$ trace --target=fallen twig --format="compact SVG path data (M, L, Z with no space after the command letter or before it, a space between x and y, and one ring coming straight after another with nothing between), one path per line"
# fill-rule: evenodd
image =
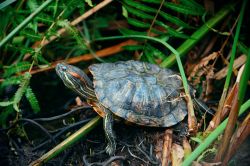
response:
M166 129L165 132L164 136L164 140L162 154L162 164L160 165L164 166L168 166L169 165L171 161L170 162L171 157L172 139L173 130L171 129Z

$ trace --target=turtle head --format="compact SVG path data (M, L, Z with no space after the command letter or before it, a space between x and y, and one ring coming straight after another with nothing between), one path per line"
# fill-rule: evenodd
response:
M83 97L87 99L96 99L94 90L93 89L93 85L92 83L86 74L80 69L74 66L66 64L67 63L58 63L56 67L56 72L58 76L62 79L65 85L66 86L74 91Z

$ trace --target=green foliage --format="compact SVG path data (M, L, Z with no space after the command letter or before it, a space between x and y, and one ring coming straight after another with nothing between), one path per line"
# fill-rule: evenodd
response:
M20 84L21 80L22 80L23 76L13 76L8 78L7 78L1 83L0 87L3 88L10 85L15 85Z
M177 38L188 39L189 35L184 33L184 29L194 29L194 27L188 24L189 20L187 18L191 15L199 16L204 15L205 11L203 7L194 1L188 1L190 2L182 1L179 3L164 2L161 7L162 1L142 0L144 1L123 0L123 13L127 13L126 18L130 26L129 29L121 29L120 32L124 35L149 35L148 31L152 32L158 35L159 38L166 38L164 39ZM150 48L151 46L148 42L142 51L146 57L149 62L153 62L153 56L151 57L152 52ZM159 59L162 60L163 56L159 57ZM163 50L157 50L161 52ZM163 30L158 31L162 28Z
M5 122L9 115L13 113L13 111L21 112L19 108L20 102L24 95L25 95L30 104L31 107L35 113L39 112L40 111L40 107L38 103L38 101L35 95L29 85L31 77L31 74L27 72L22 76L16 76L6 79L1 86L2 89L3 87L15 84L19 84L19 87L15 93L11 100L5 101L0 102L0 107L5 107L3 112L0 113L0 125L6 124L5 123Z
M37 99L31 88L28 86L26 90L25 95L31 106L31 107L35 113L38 113L40 111L40 107Z
M24 62L19 62L15 64L8 66L5 68L3 77L7 78L16 73L20 73L21 72L29 69L31 65L29 62L23 61Z
M31 76L31 74L27 72L26 72L23 77L23 79L20 85L20 86L16 92L14 96L13 105L14 109L18 112L20 111L18 107L18 105L20 101L28 87Z

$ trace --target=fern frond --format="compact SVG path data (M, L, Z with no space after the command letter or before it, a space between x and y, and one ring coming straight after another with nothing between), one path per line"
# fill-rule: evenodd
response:
M6 123L7 125L7 120L10 115L13 114L14 110L13 112L13 107L12 106L9 106L5 107L2 111L1 109L0 116L0 126L7 127L7 126Z
M158 7L160 6L161 2L161 1L144 0L140 1L124 0L123 5L124 9L128 12L128 17L126 17L129 24L133 26L137 29L139 28L143 30L140 31L140 34L142 31L147 32L147 30L151 27L151 31L158 35L163 36L169 35L171 37L181 38L185 39L189 38L189 36L179 31L180 29L186 28L190 29L194 29L195 28L191 26L183 21L178 17L171 15L163 11L167 8L168 8L183 15L199 15L197 16L204 14L204 8L193 0L190 2L186 2L182 1L178 4L169 2L166 2L162 5L166 6L159 11ZM166 31L161 31L153 27L150 26L152 22L159 27L166 29ZM175 26L170 27L168 23L167 22L173 23ZM155 19L155 14L156 16L158 12L159 16ZM123 30L121 33L126 35ZM154 4L150 6L149 4ZM179 30L175 30L178 28Z
M124 5L125 9L126 8L128 12L140 18L145 19L150 19L150 20L154 19L154 16L150 15L146 13L141 10L138 10L127 5Z
M155 21L156 24L161 26L167 30L168 34L172 35L173 36L179 38L187 39L190 37L186 35L177 31L169 26L168 26L163 23L159 21Z
M204 13L205 11L204 7L197 3L196 1L192 0L187 0L189 1L185 0L180 0L181 4L188 6L191 8L196 9L194 10L199 10L199 11Z
M37 41L42 39L42 35L41 35L33 30L26 28L23 30L22 30L20 34L25 36L32 41Z
M141 32L130 29L124 28L123 29L119 29L120 33L124 35L147 35L147 32Z
M31 64L29 62L23 61L25 62L19 62L10 66L6 67L4 71L3 77L9 77L13 74L21 72L29 69Z
M37 62L41 62L43 64L49 65L50 64L41 54L37 54L36 58Z
M179 18L172 15L170 15L162 11L160 11L159 14L161 17L168 21L177 25L181 27L188 28L194 28L188 24L184 22L180 19Z
M133 51L141 50L145 47L141 45L125 45L127 46L123 46L123 48L124 50Z
M4 102L0 102L0 107L5 107L13 104L13 101L2 101Z
M159 4L163 1L161 0L141 0L142 2L146 2L152 4Z
M36 113L40 112L40 108L39 103L35 95L29 85L26 90L25 95L30 104L31 107L35 113Z
M150 24L146 23L136 19L132 18L127 18L128 23L136 27L141 28L149 28L150 26Z
M22 80L23 76L13 76L9 78L7 78L5 79L0 86L1 88L7 86L11 85L15 85L20 84L21 80Z
M151 51L153 57L155 57L155 59L159 59L162 60L166 58L165 54L161 51L155 47L148 43L147 42L146 48Z
M133 7L142 11L152 13L156 13L157 11L157 9L153 8L143 4L144 3L142 3L135 1L131 0L127 0L123 2L130 6L134 6Z
M61 20L56 23L60 26L65 28L72 36L77 42L79 46L83 49L87 49L86 45L83 40L81 36L79 35L77 30L76 28L71 26L69 22L65 20Z
M24 75L21 83L20 86L16 92L14 96L13 105L14 108L18 113L19 111L18 105L26 90L29 84L30 78L31 78L31 74L27 72Z
M165 1L164 6L170 9L179 13L185 14L188 15L196 15L200 16L204 14L204 10L199 10L196 8L191 7L193 6L188 6L184 4L177 4L170 2L166 2Z

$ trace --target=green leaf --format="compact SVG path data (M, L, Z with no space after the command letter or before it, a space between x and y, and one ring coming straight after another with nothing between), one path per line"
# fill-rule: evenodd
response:
M243 43L239 41L237 44L237 46L241 52L247 55L248 54L248 50L249 48Z
M27 5L32 12L36 10L37 9L39 5L38 5L36 0L28 0L27 3Z
M149 6L139 2L131 0L124 0L124 2L128 5L140 10L146 12L156 13L157 11L158 10L151 7L149 7Z
M23 76L11 76L13 77L6 78L2 83L0 86L3 87L7 86L12 85L20 84L21 80L22 80Z
M126 45L128 46L123 46L122 48L129 51L133 51L142 50L144 46L140 45Z
M160 59L165 59L166 57L164 53L155 47L148 43L147 42L146 48L149 50L151 50L152 56Z
M145 32L141 31L141 32L130 29L124 28L123 29L119 29L120 33L121 33L126 36L127 35L145 35L146 37L147 33L148 32Z
M175 37L186 39L187 39L190 37L186 35L182 33L181 33L170 27L159 21L154 22L159 25L160 25L166 29L169 34Z
M16 92L14 96L14 98L13 102L14 102L13 106L16 111L19 112L19 109L17 105L18 105L25 92L28 87L31 76L31 74L27 72L26 72L23 77L23 79L20 85L20 86Z
M162 11L158 14L168 21L173 23L179 26L186 28L191 28L189 29L193 28L193 27L184 22L177 17L170 15Z
M198 3L193 0L180 0L181 4L185 5L196 10L199 10L199 12L204 13L205 11L204 7Z
M77 29L75 27L71 26L69 22L66 20L61 20L57 22L59 26L61 26L65 28L71 35L76 41L80 48L81 47L83 49L87 49L86 43L85 45L83 38L82 40L82 38L78 33Z
M54 22L54 18L53 18L49 15L45 13L41 13L40 15L39 13L39 17L38 15L34 20L40 23L43 23L49 25L53 23Z
M45 64L49 65L50 64L41 54L37 54L36 58L38 62L42 62L40 63Z
M136 27L143 28L149 28L150 26L150 24L143 22L133 18L128 18L127 21L128 19L128 23Z
M40 108L39 103L35 95L29 85L26 90L25 95L31 106L31 107L35 113L36 113L40 112Z
M177 12L188 15L200 15L200 16L204 14L204 11L202 10L203 11L199 10L194 10L194 8L189 7L185 5L172 3L170 2L165 2L164 5L166 7Z
M31 65L29 62L23 61L24 62L19 62L10 66L5 67L4 73L3 76L4 78L9 77L13 74L19 73L21 72L29 69Z
M149 62L153 64L157 64L156 63L152 55L152 51L147 49L143 52L143 55L145 55L148 61Z
M163 1L161 0L142 0L140 1L145 2L155 4L159 4Z
M91 7L93 7L92 1L90 0L85 0L86 3Z
M196 137L191 137L191 141L192 140L200 144L201 143L203 142L200 138Z
M122 15L126 18L128 18L128 13L127 9L123 6L122 7Z
M30 29L26 28L27 29L22 30L20 34L25 36L30 39L32 40L30 41L37 41L42 39L42 36L36 32ZM32 29L37 28L35 26L36 26L35 24L34 26ZM31 24L30 24L28 25L33 25Z
M153 20L154 18L155 17L148 14L146 14L146 13L136 9L128 6L129 5L124 5L128 12L134 15L143 19L148 19Z
M13 114L14 111L12 106L9 106L5 107L2 111L1 109L0 116L0 126L6 127L7 125L6 126L7 122L7 118L12 114Z
M13 104L15 102L11 101L3 101L5 102L0 102L0 106L3 107L5 107Z

